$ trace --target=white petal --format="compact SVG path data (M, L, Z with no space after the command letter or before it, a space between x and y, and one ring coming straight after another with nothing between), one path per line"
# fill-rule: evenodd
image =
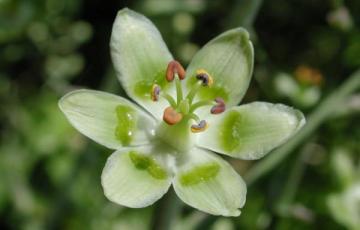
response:
M262 102L256 102L231 108L222 114L216 115L211 115L207 120L209 124L209 128L205 131L199 134L197 141L198 146L241 159L258 159L293 136L305 123L304 115L298 110L279 104L274 104Z
M127 207L138 208L144 207L152 204L163 196L169 188L171 184L172 175L167 166L165 159L166 155L153 147L149 146L142 146L144 147L130 148L117 151L110 156L107 161L101 177L102 184L104 191L106 197L113 202Z
M239 208L242 208L246 199L246 185L242 179L227 162L214 154L205 150L194 148L178 162L176 175L173 183L176 194L187 204L202 211L215 215L232 216L237 216L241 214Z
M164 108L167 104L162 100L156 103L150 100L150 95L152 85L156 83L164 90L169 90L170 85L165 79L165 75L168 63L173 59L158 30L149 19L142 15L126 8L119 11L113 26L110 46L113 63L118 77L128 95L132 97L137 102L144 107L157 118L160 119Z
M88 137L100 144L112 149L117 149L123 146L130 146L144 144L148 143L154 134L154 130L156 124L152 117L141 110L136 105L121 97L111 94L99 91L91 90L76 90L65 95L59 102L59 106L70 122L75 128Z
M198 97L199 100L213 100L217 97L223 98L228 106L233 106L238 104L244 95L249 85L253 69L254 54L252 44L249 38L248 32L242 28L237 28L225 32L208 42L194 57L186 71L186 85L191 86L197 81L195 76L198 69L204 69L212 76L214 83L210 88L206 87L199 90Z

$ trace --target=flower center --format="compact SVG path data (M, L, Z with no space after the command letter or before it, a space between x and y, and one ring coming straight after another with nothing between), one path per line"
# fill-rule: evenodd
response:
M199 118L195 112L200 108L207 106L212 106L208 111L212 114L219 114L225 111L225 103L223 99L218 97L213 100L201 100L194 102L194 100L197 94L202 87L209 88L215 83L212 77L206 70L202 69L197 70L195 76L197 81L185 96L183 92L181 81L185 79L186 72L179 62L174 60L169 63L167 69L165 77L168 82L175 83L176 93L176 98L162 91L160 86L156 84L153 85L151 91L151 100L156 102L163 98L168 102L169 106L164 109L163 114L163 119L164 123L160 125L159 129L157 131L157 135L167 143L181 151L191 148L192 142L191 133L197 133L205 131L209 125L207 121Z

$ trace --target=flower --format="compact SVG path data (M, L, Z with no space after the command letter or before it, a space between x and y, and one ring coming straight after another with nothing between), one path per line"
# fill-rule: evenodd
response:
M253 48L246 30L239 28L230 30L213 39L196 54L186 71L170 54L158 30L146 17L128 9L123 9L118 12L113 28L110 43L111 53L117 76L128 95L148 112L143 111L140 107L124 98L103 92L91 90L77 90L69 93L60 100L59 105L71 124L82 133L97 142L115 151L108 159L102 173L101 180L105 195L110 200L121 205L134 208L144 207L152 204L163 196L172 184L177 195L188 205L213 215L238 216L246 198L246 184L228 163L211 151L242 159L258 159L277 146L283 143L298 131L305 121L302 112L283 105L258 102L237 106L249 85L253 67Z

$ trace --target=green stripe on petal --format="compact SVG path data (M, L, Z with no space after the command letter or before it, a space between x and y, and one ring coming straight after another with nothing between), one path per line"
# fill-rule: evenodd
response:
M149 139L154 135L155 123L152 117L148 115L140 109L134 104L123 98L115 95L99 91L91 90L76 90L65 95L59 102L59 106L70 122L75 128L88 137L100 144L112 149L117 149L122 147L149 143Z
M176 194L187 204L202 211L215 215L232 216L236 216L240 215L240 208L242 208L246 199L246 185L242 179L227 162L214 154L205 150L193 148L184 158L177 167L177 171L173 183Z
M112 58L117 76L126 92L130 96L141 105L158 118L161 118L162 112L160 108L163 108L166 102L162 101L155 103L149 98L153 83L159 85L163 91L167 89L169 85L165 79L165 75L168 63L173 59L158 30L146 17L126 8L119 11L113 26L110 45Z
M234 157L247 160L258 159L262 157L270 151L285 142L297 132L305 123L304 115L299 111L281 104L274 104L261 102L252 103L232 108L220 115L212 115L208 118L209 128L198 136L197 145L201 147L205 148Z
M111 201L124 206L134 208L138 208L145 207L152 204L163 196L168 190L171 184L172 177L164 162L165 154L153 154L155 150L150 146L143 146L145 147L131 148L117 151L110 156L107 161L102 173L101 180L105 195ZM157 149L155 153L159 153Z
M195 76L197 69L203 69L211 75L215 83L210 88L204 87L198 92L198 99L203 100L212 100L218 97L222 97L229 106L236 105L238 104L244 95L249 85L253 69L254 53L252 44L249 38L248 32L242 28L238 28L227 31L215 38L205 45L194 57L187 70L187 88L191 87L197 81Z

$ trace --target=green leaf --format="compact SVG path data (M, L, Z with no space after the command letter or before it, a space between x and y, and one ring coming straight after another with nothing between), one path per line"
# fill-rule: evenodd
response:
M101 177L101 180L105 195L111 201L124 206L134 208L138 208L145 207L152 204L163 196L168 190L171 184L172 177L164 161L164 154L160 154L158 150L154 150L152 146L142 146L144 147L130 148L117 151L110 156L107 161Z
M167 90L169 86L165 78L165 74L168 63L173 59L157 28L144 16L126 8L119 11L113 26L110 45L112 58L116 73L121 83L127 94L144 107L157 118L161 119L162 112L161 108L164 108L165 101L161 100L155 103L150 100L150 94L153 83L159 85L163 90Z
M219 157L205 150L194 148L190 152L183 156L185 160L180 160L173 183L176 194L187 204L202 211L215 215L232 216L236 216L240 215L239 208L243 207L246 197L246 186L242 179L233 169L228 163Z
M123 98L115 95L99 91L91 90L76 90L65 95L59 102L59 107L73 126L79 131L88 137L100 144L112 149L117 149L126 146L137 145L149 143L149 139L154 135L155 123L153 119L134 104Z
M247 160L258 159L293 136L305 123L305 118L301 112L281 104L274 104L261 102L252 103L232 108L220 115L211 115L208 120L209 126L208 130L199 134L197 145L205 148L234 157Z
M186 84L189 88L197 81L195 75L197 69L203 69L209 73L214 80L214 84L210 88L206 87L203 87L198 94L198 99L205 100L212 100L218 97L222 97L229 106L237 105L244 95L249 85L253 69L254 56L252 43L249 39L249 34L244 28L237 28L228 31L215 38L205 45L194 57L187 70L187 80Z

